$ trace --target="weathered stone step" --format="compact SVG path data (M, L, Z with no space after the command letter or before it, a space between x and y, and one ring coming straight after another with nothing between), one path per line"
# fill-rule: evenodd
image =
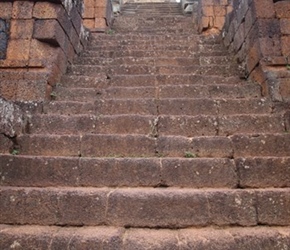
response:
M286 157L290 156L290 145L289 143L290 135L285 133L281 134L260 134L238 134L227 137L219 136L186 137L182 136L162 136L156 137L141 135L103 135L99 134L69 135L46 135L48 134L20 135L17 139L18 154L23 155L64 156L102 157L184 157L186 153L193 157L210 158L256 157Z
M98 134L139 134L156 136L159 135L178 135L191 137L196 136L200 136L229 135L243 133L281 133L285 132L285 123L283 115L242 115L220 116L213 116L199 115L195 116L165 115L158 116L130 115L104 115L100 116L92 115L62 115L53 114L49 115L33 115L25 131L30 134L74 134L74 135L87 133Z
M204 249L218 249L222 250L233 249L245 250L252 249L262 249L281 250L281 245L286 250L290 240L290 231L289 227L266 227L261 226L253 227L210 228L169 230L167 229L140 229L136 228L126 229L122 227L78 227L18 226L0 225L0 249L9 249L13 246L20 246L24 249L36 248L57 250L58 249L71 249L72 247L77 250L90 249L112 249L116 250L120 249L133 250L140 249L144 250L149 249L176 249L181 250Z
M0 205L1 211L0 224L41 225L86 226L97 226L101 225L127 227L172 228L197 227L204 226L256 226L260 224L272 226L289 226L289 205L290 193L288 188L280 189L245 190L219 189L212 189L142 188L121 188L117 189L105 188L46 188L2 187L0 192L2 201ZM127 208L130 203L130 209Z
M74 61L74 65L94 65L105 66L110 65L108 66L125 65L135 65L162 66L166 66L170 65L175 66L179 66L200 65L217 64L219 65L224 64L228 65L229 63L226 57L210 58L204 58L200 59L196 58L169 58L163 57L165 58L142 57L140 58L130 57L110 58L86 57L81 57Z
M170 115L202 115L213 115L217 114L222 115L248 114L270 114L272 110L272 104L270 100L257 98L258 99L222 99L200 98L168 98L158 100L158 106L159 114Z
M259 85L252 83L246 83L242 84L217 84L209 85L211 84L206 85L184 84L180 85L176 84L177 85L162 85L158 87L159 98L198 98L202 97L207 98L207 97L216 98L229 98L227 99L236 98L261 98L261 88ZM110 89L115 89L114 87Z
M215 92L220 93L226 90L227 87L218 87L221 85L228 85L235 86L240 85L242 86L246 83L240 79L236 76L226 77L218 76L196 75L189 74L169 75L127 75L109 76L104 73L101 75L93 77L92 76L72 75L64 75L61 80L61 84L58 85L62 87L81 88L98 88L99 90L110 87L147 87L160 86L170 85L168 86L177 85L175 91L177 91L179 85L187 85L191 86L200 85L217 85L213 87L211 92ZM257 91L255 90L261 89L258 84L250 83L255 89L253 97L260 97L261 90ZM255 95L259 92L258 96ZM166 90L162 91L166 93ZM239 89L237 86L237 91Z
M67 114L83 114L106 115L134 114L145 115L157 115L157 108L156 99L146 99L99 99L93 102L88 102L66 101L56 101L48 103L44 108L44 113Z
M118 44L123 45L130 44L134 45L150 43L148 44L163 44L165 45L169 43L172 44L188 45L189 44L205 44L203 45L210 44L221 44L221 40L217 37L209 36L205 36L189 33L191 34L177 34L179 35L171 34L164 35L154 34L141 34L143 33L138 34L134 33L130 34L106 34L90 33L89 46L95 45L116 45Z
M109 66L87 65L73 65L69 68L68 73L74 75L80 75L93 76L97 75L101 72L105 72L108 76L121 75L168 75L186 74L199 75L203 74L208 75L218 75L227 77L231 76L235 76L237 73L237 67L234 65L206 65L202 66L198 65L184 66L152 66L144 64L145 65L125 65Z
M218 115L255 114L271 114L272 110L272 103L270 100L257 98L255 99L222 99L200 98L166 98L162 99L150 98L130 98L114 99L100 98L90 102L86 101L81 102L79 101L70 101L71 96L67 96L68 100L60 101L53 101L45 105L44 106L44 113L65 114L83 114L106 115L134 114L145 115L184 115L188 116L205 115Z
M213 84L217 85L224 84L231 84L233 85L239 83L244 83L238 77L234 76L229 77L215 76L200 75L184 74L174 75L124 75L112 76L110 81L112 86L123 86L130 87L139 86L143 86L176 85L209 85ZM70 76L73 78L78 76Z
M114 98L119 99L128 99L151 98L157 98L157 88L153 86L145 87L110 87L102 89L98 88L78 88L60 87L60 86L56 88L55 93L55 100L65 101L63 100L74 101L80 101L82 102L89 101L93 102L101 98L105 98L112 99Z
M0 185L4 186L40 187L59 186L124 187L156 187L160 186L169 187L216 188L233 188L237 187L246 188L271 188L269 187L281 188L290 187L289 169L290 157L260 157L238 158L234 160L224 158L220 159L202 158L193 158L189 153L180 158L104 158L48 157L0 155L0 174L1 172Z
M68 99L69 100L90 101L88 100L95 101L98 97L105 98L117 99L128 98L174 98L225 98L229 99L240 98L261 98L261 90L259 85L250 83L246 84L227 85L223 84L217 85L196 85L192 84L174 85L147 86L133 87L111 86L103 87L101 82L101 89L97 85L92 88L61 87L62 85L58 86L55 91L55 99L60 100Z
M29 122L29 126L27 127L28 133L33 134L72 134L76 135L81 134L90 134L88 133L97 134L140 134L149 135L153 133L154 127L154 121L156 118L156 116L127 115L100 116L92 115L71 115L67 116L50 114L52 115L36 115L32 116Z
M248 183L248 177L246 174L245 179L238 180L237 172L235 162L229 159L223 159L175 158L169 159L163 158L159 159L155 158L100 158L38 157L1 155L0 158L2 163L0 167L1 176L0 183L1 186L43 187L57 186L102 187L157 187L161 186L172 187L213 188L235 188L239 183ZM279 174L273 175L271 179L276 179L282 174L287 174L287 168L286 164L290 160L287 158L281 158L285 160L285 164L281 163L277 165L277 170ZM290 186L289 179L284 179L283 185ZM241 173L244 173L244 168L241 163ZM276 169L274 164L272 172ZM252 173L256 169L251 169ZM260 177L262 173L258 172Z
M110 83L107 75L103 72L98 75L97 74L93 77L89 76L74 76L67 74L66 74L62 76L60 82L55 87L62 86L74 88L80 87L78 88L87 88L85 87L92 88L99 88L101 89L106 88L110 86Z
M207 116L203 115L195 116L178 116L168 115L166 116L159 116L158 121L158 135L162 136L165 135L177 135L190 137L199 136L212 136L216 135L223 136L227 136L235 134L242 134L265 133L285 133L285 123L283 115L242 115L220 116Z
M142 57L140 58L147 57L159 58L162 57L169 57L176 58L174 57L193 58L198 58L201 56L228 56L228 52L220 45L208 45L180 46L176 45L170 46L154 46L156 47L150 46L149 49L146 44L142 50L142 46L133 46L132 50L129 46L123 46L123 49L119 48L113 48L116 46L108 46L92 47L86 50L81 54L81 58L84 57L94 57L107 58L130 57ZM147 47L147 49L144 48Z
M156 17L153 15L159 14L157 13L151 12L149 16L143 15L146 13L142 13L142 14L137 16L133 15L124 16L120 16L115 20L113 24L112 29L118 32L126 33L139 32L148 31L150 35L150 33L154 33L162 31L167 34L172 32L175 33L179 32L184 34L187 30L189 34L190 33L196 32L196 31L192 22L192 18L181 15L180 16L176 15L172 16L160 16Z

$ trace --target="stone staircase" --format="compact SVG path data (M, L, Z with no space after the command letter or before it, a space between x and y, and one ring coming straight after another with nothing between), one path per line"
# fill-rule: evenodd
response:
M3 152L0 156L0 249L149 249L198 250L211 249L247 249L275 250L290 249L290 152L289 113L282 107L262 95L259 85L239 79L234 60L220 44L218 37L207 37L194 34L190 18L168 11L167 17L155 15L132 15L125 11L116 19L113 29L106 34L92 34L87 48L71 67L52 94L53 100L31 116L26 132L15 140L15 155ZM130 4L126 7L138 9L142 4ZM130 30L124 23L134 23L134 29ZM146 7L157 9L155 3ZM164 3L160 11L171 3Z

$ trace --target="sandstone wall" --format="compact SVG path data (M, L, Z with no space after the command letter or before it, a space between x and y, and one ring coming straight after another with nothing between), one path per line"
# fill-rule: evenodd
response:
M75 55L79 53L85 45L87 34L82 24L82 17L83 5L82 0L69 0L23 1L7 1L5 0L0 2L0 97L10 100L16 101L40 101L49 98L50 93L53 86L65 72L68 64L72 61Z
M290 62L290 1L284 0L280 1L276 0L232 0L233 11L227 15L223 31L224 43L235 55L238 62L244 67L244 75L258 82L262 85L264 94L269 95L276 101L290 101L290 72L287 60Z
M109 27L111 26L111 22L113 21L113 15L111 3L111 0L83 0L85 6L84 11L82 15L84 22L85 27L89 28L92 31L104 31Z
M232 0L199 0L198 5L197 22L198 20L198 31L200 32L213 33L217 33L221 31L224 25L225 21L227 15L232 12Z

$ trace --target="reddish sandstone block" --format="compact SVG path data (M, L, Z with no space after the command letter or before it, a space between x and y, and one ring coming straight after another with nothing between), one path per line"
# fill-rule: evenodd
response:
M281 33L284 35L290 35L290 19L280 19L280 25Z
M282 36L281 38L282 54L283 55L286 57L288 57L290 54L290 45L289 47L290 41L290 36Z
M95 28L101 28L102 29L107 27L107 26L105 18L95 18Z
M93 7L88 7L86 6L82 15L82 16L84 19L89 18L94 18L95 16L95 8Z
M13 4L12 18L17 19L31 19L32 17L32 13L34 2L35 1L15 1Z
M225 6L213 6L214 14L216 16L225 16L227 14L227 10Z
M281 18L290 18L290 2L288 1L278 1L280 2L276 2L275 5L276 17Z
M13 19L11 20L10 37L12 39L31 39L33 31L34 20L33 19L23 20L17 20Z
M272 0L262 0L264 1L258 0L253 0L253 4L252 2L254 8L254 12L255 12L257 17L260 18L271 18L275 17L275 15L274 4Z
M214 19L214 27L219 29L220 31L223 27L225 22L225 16L216 16Z
M56 56L56 52L57 48L50 45L46 43L44 43L35 39L32 39L31 42L31 48L29 58L32 59L37 59L46 61L47 65L51 61L55 59L52 59Z
M83 24L86 28L91 29L95 28L95 19L84 19L83 22Z
M94 8L95 6L95 1L97 0L85 0L82 2L84 2L84 6L85 10L87 8Z
M256 42L252 48L250 50L248 54L246 59L247 65L247 71L250 72L252 71L259 62L262 57L262 54L260 50L260 46L258 41L256 41Z
M61 4L55 4L48 2L37 2L34 7L33 12L33 17L41 19L56 19L61 15L63 15L65 11L64 10Z
M100 18L105 18L106 16L106 8L104 7L96 7L95 10L95 17Z
M250 76L252 80L260 84L261 84L262 90L262 94L263 96L267 96L269 91L267 86L265 85L266 77L265 73L261 65L257 66L259 67L255 67L253 71L247 73L250 73Z
M7 52L7 58L13 60L27 60L29 59L30 45L30 40L24 39L14 39L9 41Z
M46 87L46 82L45 80L39 81L26 81L25 80L17 82L17 89L16 96L16 100L20 101L43 100L45 99Z
M271 37L266 37L264 38L259 38L260 48L261 52L263 56L263 57L268 56L281 56L281 42L280 37L275 37L269 38ZM289 44L288 42L288 46L289 48Z
M60 25L56 20L36 20L35 25L33 36L33 38L37 39L37 40L57 46L63 47L65 42L66 35L64 31Z
M0 89L0 96L6 99L7 100L15 100L16 93L17 89L17 82L14 80L1 80ZM17 71L15 71L15 74L17 74Z
M286 79L281 79L280 82L280 93L284 100L290 100L290 79L288 78L284 78Z
M0 18L5 19L10 19L12 14L12 2L0 2Z
M107 5L107 0L95 0L95 7L106 7Z
M213 6L205 6L202 8L202 12L203 16L210 17L208 16L212 16L213 18L214 14L214 10Z

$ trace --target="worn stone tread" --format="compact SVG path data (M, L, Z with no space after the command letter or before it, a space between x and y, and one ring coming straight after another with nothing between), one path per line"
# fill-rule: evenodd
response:
M16 224L42 225L93 226L102 225L128 227L175 228L206 226L228 226L232 225L245 226L256 226L260 224L272 226L289 226L290 210L289 212L290 194L289 189L265 189L261 190L241 189L237 190L229 189L216 189L140 188L120 188L116 189L106 188L85 188L67 187L57 188L7 187L3 186L0 191L2 200L0 220L1 224L11 223ZM125 205L130 203L130 209Z
M1 176L0 181L1 186L43 187L56 186L116 187L153 187L164 186L168 187L217 188L232 188L237 187L238 183L237 172L234 161L229 159L191 158L186 158L186 154L183 158L115 158L65 157L45 157L0 155L1 162L0 169ZM288 172L285 165L280 171L281 174ZM286 157L279 160L287 160Z
M21 155L65 156L102 157L182 157L188 152L195 157L208 158L222 158L245 157L265 157L269 156L274 157L286 157L290 156L290 146L289 142L290 136L287 132L282 134L236 134L228 137L222 136L202 136L196 137L174 136L160 136L157 138L151 135L140 135L96 134L70 135L52 135L44 134L22 135L17 138L17 146Z
M262 226L247 228L234 227L230 228L209 228L172 230L164 229L125 229L121 227L74 227L70 228L51 226L18 226L0 225L0 245L1 249L10 249L11 247L21 247L24 249L36 248L47 249L69 249L73 247L78 250L88 249L133 250L161 249L176 250L198 250L207 249L230 250L234 249L245 250L252 249L275 250L287 249L290 241L290 231L289 227L268 227Z
M34 115L30 120L29 125L27 128L27 132L31 134L75 134L73 135L82 134L86 134L90 133L95 134L151 134L154 129L154 121L156 118L156 116L144 115L114 115L108 116L104 115L100 116L96 115L69 115L43 114L41 115Z

